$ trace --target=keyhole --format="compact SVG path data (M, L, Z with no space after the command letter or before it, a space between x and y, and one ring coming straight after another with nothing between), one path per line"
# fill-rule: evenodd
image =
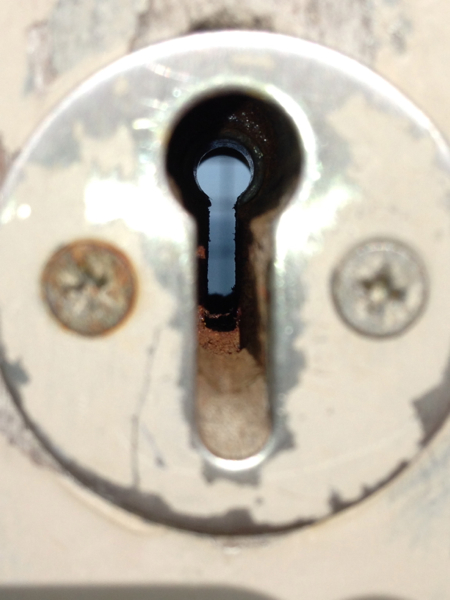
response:
M251 180L252 174L249 166L243 155L238 150L231 148L217 148L204 156L197 169L196 175L198 184L209 198L211 203L209 215L209 240L207 270L207 291L209 296L217 295L226 296L232 294L236 282L235 255L235 235L236 225L235 206L239 197L247 188Z
M179 200L195 220L197 227L197 289L198 303L197 388L195 402L196 429L204 446L210 453L210 469L216 457L237 461L256 455L269 439L272 426L270 390L270 292L274 242L272 234L274 221L287 204L300 176L301 166L301 143L289 115L277 103L242 93L227 93L201 100L180 118L171 135L167 156L167 173Z

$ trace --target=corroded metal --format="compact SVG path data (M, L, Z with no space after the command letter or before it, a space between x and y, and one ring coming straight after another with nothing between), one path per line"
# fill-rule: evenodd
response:
M361 500L396 477L430 442L450 412L449 386L450 324L445 320L450 296L450 222L447 198L450 190L450 153L446 142L426 116L386 81L357 63L327 49L295 39L263 33L219 32L159 44L122 59L80 87L46 120L16 162L4 187L0 215L0 294L2 375L28 427L61 465L81 483L117 505L147 519L196 531L227 534L286 530L319 520ZM272 220L256 210L249 221L242 256L253 265L255 297L265 300L263 354L229 332L221 339L219 360L196 360L218 340L198 306L197 256L203 261L207 249L197 244L195 221L167 159L176 127L193 107L228 94L254 98L275 108L290 122L292 134L275 146L274 161L266 162L278 177L269 182ZM402 334L384 340L363 336L344 326L329 290L337 262L363 240L396 239L419 255L431 287L424 311ZM76 240L98 239L124 250L139 280L139 297L131 316L109 336L69 335L51 322L38 292L43 266L57 250ZM287 178L277 166L280 147L287 161L294 156L292 140L297 140L302 160L298 177ZM377 276L365 282L369 292L378 298L380 280L388 281L395 297L400 286ZM247 352L245 373L238 379L230 355ZM261 369L267 380L267 401L261 403ZM223 393L211 404L210 391Z
M94 336L106 333L122 323L131 310L136 297L136 279L130 262L123 253L109 244L96 240L80 240L72 243L58 250L49 260L45 266L42 276L42 286L44 297L52 313L60 323L69 329L84 336Z

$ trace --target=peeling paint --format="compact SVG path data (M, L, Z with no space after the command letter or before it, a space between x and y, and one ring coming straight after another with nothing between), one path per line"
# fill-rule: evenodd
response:
M207 577L223 580L231 575L244 584L277 597L296 598L306 594L342 600L389 600L449 597L448 569L449 471L448 436L439 438L431 451L392 488L396 501L387 503L379 496L366 510L352 511L351 519L341 519L328 526L286 537L272 546L272 552L242 553L237 562L232 555L222 559L201 539L167 532L162 536L154 526L145 537L124 533L122 526L108 528L108 520L61 496L56 485L48 484L48 477L33 478L33 468L15 461L13 472L3 465L8 480L1 494L10 494L11 509L2 514L2 581L87 581L104 579L106 571L122 582L142 578L147 584L162 580L160 575L182 580L188 572L193 582L202 582ZM448 25L448 3L393 0L373 1L372 6L361 1L361 10L367 11L363 28L359 7L343 0L326 9L326 2L207 1L151 1L139 10L133 27L124 27L123 38L102 35L106 46L139 48L150 42L174 36L199 26L236 26L269 28L319 41L373 66L419 103L450 137L448 83L445 72L449 48ZM19 77L25 52L6 29L25 39L38 2L3 1L4 27L2 83L10 100L2 102L2 122L9 133L4 137L8 148L16 149L52 103L102 64L84 61L83 17L70 22L74 15L91 10L92 2L77 0L62 27L57 53L65 75L71 71L60 90L43 103L42 94L27 94L27 104L20 103L24 79ZM434 428L427 410L435 403L426 396L414 402L426 434ZM53 513L42 531L43 506L30 508L30 498L43 494ZM14 432L10 408L0 415L0 420L10 432ZM36 82L45 81L45 51L43 61L35 70ZM123 0L120 6L115 3L118 21L131 5ZM87 53L99 55L92 33ZM16 516L13 536L4 535L10 521ZM219 590L196 590L192 593L214 596ZM26 493L20 498L22 479L29 481ZM445 404L443 396L436 404L436 416ZM55 541L63 545L65 552L55 552ZM34 95L43 106L38 110L31 100ZM71 52L64 50L65 39L73 46ZM93 554L103 556L101 561L92 561ZM342 21L332 16L341 11ZM327 569L327 577L323 577L323 564ZM78 49L72 41L81 40ZM167 568L161 573L161 560ZM14 10L21 17L12 19ZM0 150L0 172L3 158ZM82 31L67 31L71 27ZM105 545L105 539L115 542Z
M274 60L287 61L303 75L302 83L280 75L286 94L305 102L307 114L337 130L333 139L317 126L320 154L322 185L302 205L287 229L293 262L282 263L289 276L279 289L286 291L292 314L282 328L288 356L276 365L282 392L276 397L279 422L286 425L283 451L255 458L266 462L263 470L221 477L204 467L205 452L191 444L193 419L183 414L183 402L189 402L190 381L181 364L189 359L191 332L193 274L189 266L193 230L158 178L161 126L144 134L136 145L133 131L117 126L143 119L141 96L135 102L127 95L134 82L100 80L97 96L71 98L81 104L73 111L69 102L42 133L63 152L64 138L77 141L77 161L50 169L44 160L31 162L15 178L10 204L28 202L32 219L11 218L0 241L5 254L14 245L15 272L28 272L28 277L18 281L4 265L1 274L5 284L1 299L7 312L8 346L15 361L21 355L33 375L30 384L20 389L31 426L40 440L80 482L122 507L155 521L203 531L239 529L254 533L292 528L323 517L348 498L355 502L378 487L388 473L420 452L421 425L413 405L411 392L424 393L437 383L440 367L434 352L433 364L423 368L423 329L415 328L407 334L419 336L413 344L372 345L349 333L334 312L326 287L336 259L354 238L354 231L367 236L375 225L414 238L417 226L431 247L423 249L428 269L436 226L443 227L448 183L436 163L436 140L411 107L366 70L353 93L360 70L353 62L344 84L342 71L325 68L320 79L306 61L282 56L274 49ZM106 343L89 344L52 329L39 303L24 303L20 328L16 326L13 298L35 298L37 275L49 250L83 231L122 241L137 267L145 290L138 318ZM173 90L174 81L149 71L145 61L137 78L145 74L160 105ZM436 201L426 229L421 219L412 226L421 197L429 201L430 189ZM143 158L153 166L143 184L140 178L139 149L145 140L152 151ZM202 77L213 77L218 66L205 53L199 57ZM318 104L316 100L325 84L349 96L347 103L337 94ZM169 73L183 67L184 50L164 63ZM164 119L152 105L144 119ZM344 159L339 152L338 137L348 142ZM440 352L447 343L440 323ZM378 372L385 372L389 385L378 382ZM222 66L234 77L232 60ZM430 332L437 321L429 311L423 318L431 318ZM149 344L158 348L147 361ZM413 364L414 378L403 377ZM48 371L48 355L57 367ZM256 37L270 45L270 35ZM100 110L107 98L110 111ZM182 84L192 91L191 78ZM38 157L36 141L31 159ZM300 49L311 51L311 46L299 44ZM300 237L299 223L307 223ZM273 68L259 62L257 69ZM19 243L28 236L33 244ZM339 179L335 173L346 163ZM30 326L37 334L30 340ZM357 419L358 427L347 431Z
M336 48L367 63L371 63L376 55L378 44L376 22L375 16L385 0L344 0L338 3L331 0L288 0L283 3L283 11L279 10L277 0L241 2L237 0L225 0L217 3L210 0L199 3L188 3L177 0L168 0L163 4L151 1L138 17L136 29L130 40L130 50L141 48L153 42L191 32L230 29L245 29L271 31L298 36Z
M53 65L56 73L60 75L71 69L89 55L103 52L115 45L133 36L138 17L144 6L143 0L109 0L105 2L101 0L85 0L81 2L75 2L71 0L58 0L48 20L48 25L52 48L51 53Z
M29 375L23 367L20 359L12 363L8 363L3 356L1 363L1 369L5 372L7 376L9 381L13 382L14 385L18 386L26 384L30 381Z
M32 431L27 427L15 409L11 406L6 406L6 401L2 398L0 401L0 435L4 436L9 444L16 448L31 460L31 462L37 466L59 472L63 471L62 466L47 452L43 448ZM6 394L3 390L1 395Z
M25 90L27 93L32 92L43 93L56 77L56 71L53 62L51 34L48 21L43 21L34 24L28 29L27 34L28 75Z
M52 455L47 452L39 442L31 428L27 425L20 412L11 399L10 390L10 381L13 386L26 384L29 380L28 375L18 360L14 363L9 363L6 358L4 349L1 349L0 356L1 363L0 368L2 373L0 381L0 435L4 436L10 445L15 447L32 461L37 466L60 472L63 470L60 464L56 461Z
M115 504L140 516L148 519L151 514L151 520L156 523L165 524L200 533L212 533L216 535L227 535L231 532L238 531L242 535L248 535L284 531L288 531L299 526L303 526L311 522L302 520L285 527L275 527L267 523L255 522L249 510L245 508L237 508L229 510L224 513L208 517L196 517L173 509L169 503L156 494L137 492L134 486L130 487L119 486L93 473L59 451L49 439L27 415L21 411L21 415L33 441L33 448L36 448L36 440L50 455L57 456L60 464L84 485ZM5 377L8 389L18 407L24 405L20 394ZM0 410L0 428L2 424L2 414ZM7 422L9 432L12 424ZM41 450L37 457L42 456Z
M337 513L353 506L360 502L393 481L408 465L407 461L401 461L398 466L393 469L393 471L377 483L371 486L363 486L360 495L354 499L350 500L343 499L339 492L333 489L329 498L329 505L332 512Z
M390 37L391 43L396 50L401 54L406 52L408 48L408 36L410 33L412 28L412 24L410 20L404 16L400 15L392 24L390 30Z
M6 176L15 156L8 151L5 147L2 137L0 135L0 185L2 184Z
M443 376L441 384L422 397L413 402L423 428L423 434L422 445L427 444L437 431L442 427L450 412L450 362Z

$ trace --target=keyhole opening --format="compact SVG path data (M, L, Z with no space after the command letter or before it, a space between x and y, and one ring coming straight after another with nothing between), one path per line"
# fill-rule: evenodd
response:
M218 306L216 312L220 312L220 306L226 296L232 296L236 282L235 249L236 217L235 210L236 202L248 187L252 177L252 170L248 159L236 144L234 147L226 146L220 146L206 153L202 158L196 170L196 177L199 187L208 197L211 204L209 214L209 239L207 269L207 281L208 305L214 310L214 305Z
M274 101L250 94L232 91L201 99L182 115L172 131L167 152L167 173L175 195L195 220L197 227L197 291L198 301L197 392L195 402L195 426L203 444L213 455L230 460L240 460L257 454L269 438L272 425L269 373L270 353L270 284L274 261L273 224L288 202L300 178L302 161L301 142L296 128L285 110Z

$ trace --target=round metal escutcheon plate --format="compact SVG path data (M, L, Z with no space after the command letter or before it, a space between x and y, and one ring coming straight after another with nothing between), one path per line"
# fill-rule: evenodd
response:
M276 531L311 523L358 502L396 477L434 436L449 413L450 303L450 168L449 149L431 122L397 90L363 66L328 49L296 39L266 33L221 32L178 39L146 48L117 62L88 81L62 103L35 134L15 164L3 190L0 215L0 296L2 373L14 401L39 440L78 481L114 503L149 520L201 532L234 534ZM167 149L177 124L194 106L225 94L241 94L275 106L301 149L301 176L283 188L283 209L273 223L267 295L270 299L267 362L271 432L265 445L250 456L233 460L215 455L199 438L195 419L197 330L196 228L166 170ZM420 284L411 319L399 317L403 270L416 272L407 260L388 276L376 256L376 273L361 273L369 301L351 294L339 309L333 296L333 276L355 249L377 239L407 251L420 262ZM51 256L84 240L118 253L119 261L97 263L83 256L70 267L69 280L58 280L58 294L72 301L62 318L52 290L50 311L42 292L42 275ZM365 335L351 320L385 305L387 297L396 327L386 335ZM108 325L92 336L69 325L75 310L86 311L92 294ZM125 277L119 296L103 287ZM358 316L348 302L364 313Z

